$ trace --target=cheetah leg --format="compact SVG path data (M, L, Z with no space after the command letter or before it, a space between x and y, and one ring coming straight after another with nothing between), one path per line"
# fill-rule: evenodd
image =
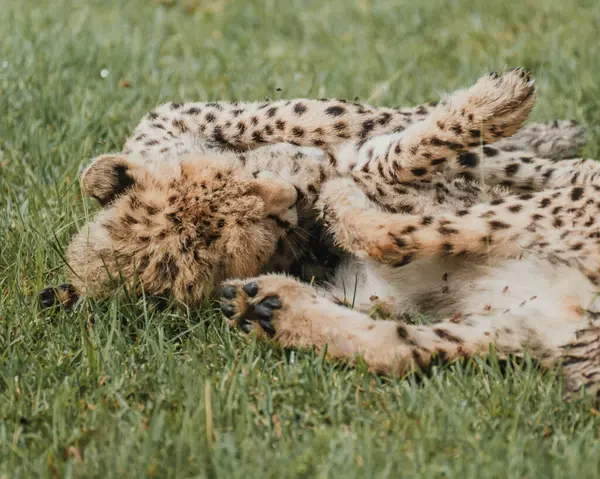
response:
M143 118L124 146L124 154L138 153L145 157L154 154L166 155L171 151L178 153L193 150L199 144L246 151L270 144L285 143L303 147L316 147L330 151L342 143L355 138L367 138L371 136L405 130L407 126L426 117L433 108L423 105L413 108L388 108L348 102L344 100L322 100L296 99L258 103L220 102L205 103L167 104L158 107Z
M540 191L546 188L560 187L575 184L584 184L595 180L599 165L596 161L576 159L566 160L564 158L574 158L578 150L584 143L584 129L573 121L556 121L549 124L533 124L525 126L514 135L500 140L492 146L481 146L460 154L457 161L449 164L451 174L459 173L462 175L489 185L501 185L517 191Z
M493 142L504 136L509 136L517 131L535 104L535 87L524 70L516 68L499 77L494 74L483 77L470 89L456 92L434 110L424 121L414 124L401 133L380 136L364 143L357 152L352 152L352 145L345 145L339 150L340 161L345 157L350 169L381 174L387 179L403 182L428 180L432 173L445 164L460 161L460 154L473 147Z
M540 191L550 188L556 188L597 183L600 177L600 163L590 159L568 159L557 161L532 156L524 152L508 152L490 147L484 147L479 151L473 150L462 156L463 162L455 171L489 185L501 185L519 191Z
M238 326L247 333L253 329L260 338L272 338L283 347L326 349L328 358L352 362L360 355L372 371L403 375L413 370L426 368L435 357L448 362L464 357L488 354L493 343L501 356L520 354L529 342L537 346L535 353L544 358L556 356L556 352L539 346L540 341L523 324L523 319L513 315L471 315L462 318L460 322L449 320L429 326L414 326L392 320L374 320L364 314L333 303L320 295L311 287L283 275L268 275L252 279L229 281L221 290L221 310L233 326Z
M598 313L594 313L594 318L586 328L576 331L575 336L572 340L565 345L561 347L562 352L561 359L565 381L565 397L570 398L576 395L579 391L584 390L587 394L592 393L597 395L600 391L600 325L597 324Z
M395 266L402 266L422 257L437 255L475 254L479 255L514 256L525 250L537 251L567 261L575 261L580 269L597 281L596 274L600 266L600 262L594 259L594 241L582 242L582 236L586 234L597 235L595 204L595 187L573 187L499 198L488 203L479 203L470 208L451 213L428 216L394 214L377 211L360 189L347 179L335 179L324 185L318 205L322 210L336 241L342 248L359 256ZM581 229L582 235L569 234L570 228Z
M559 160L577 157L578 150L585 145L585 129L576 120L556 120L550 123L535 123L525 125L512 136L501 139L494 144L494 148L507 152L523 152L541 158L546 158L552 160Z

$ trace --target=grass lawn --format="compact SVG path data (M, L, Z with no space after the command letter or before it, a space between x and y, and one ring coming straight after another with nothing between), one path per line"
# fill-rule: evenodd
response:
M502 369L493 359L438 369L422 380L392 380L325 362L315 353L281 351L229 330L214 312L162 313L118 298L77 314L50 315L36 310L36 293L47 284L58 284L65 276L64 251L70 236L96 206L80 196L77 178L80 166L93 156L118 149L139 118L155 104L169 100L253 100L296 96L350 98L390 106L434 100L439 92L470 84L483 72L523 65L534 71L539 97L534 119L574 118L586 124L590 133L584 156L600 158L600 3L596 0L473 0L469 1L401 0L200 0L157 5L147 1L0 0L0 477L264 477L597 477L600 473L600 415L589 398L562 403L560 380L526 361Z

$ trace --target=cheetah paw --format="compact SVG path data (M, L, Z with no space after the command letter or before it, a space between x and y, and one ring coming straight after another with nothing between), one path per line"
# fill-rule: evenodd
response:
M278 294L271 293L268 288L263 288L260 280L251 280L245 283L236 280L223 285L220 290L220 310L230 321L230 325L239 327L243 332L248 333L254 330L259 334L263 333L270 337L275 336L276 332L275 326L278 311L282 309L282 302Z
M501 75L494 73L489 74L479 79L475 85L469 89L460 91L449 97L445 104L444 109L459 112L461 116L468 119L474 141L480 140L493 141L501 137L510 136L518 130L534 106L535 100L535 85L524 68L517 68L508 71Z
M68 311L72 309L78 300L79 296L73 285L68 284L62 284L57 287L50 287L46 288L39 293L39 305L41 309L49 309L54 307L59 308L63 308Z

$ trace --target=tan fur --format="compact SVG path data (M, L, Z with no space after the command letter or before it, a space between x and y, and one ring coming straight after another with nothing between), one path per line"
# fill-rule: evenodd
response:
M328 356L352 362L358 354L374 371L404 374L411 370L426 368L436 356L448 362L466 356L487 354L492 345L502 358L528 351L547 366L563 363L567 396L582 388L592 393L600 390L600 363L597 352L600 347L600 301L596 292L600 278L600 226L596 221L600 189L600 166L590 160L573 160L556 163L520 151L500 168L500 160L508 152L485 149L481 152L471 151L469 164L446 168L433 182L444 196L438 205L432 189L419 189L423 202L408 205L408 211L397 211L398 198L390 199L384 188L365 189L365 179L354 176L332 180L324 186L317 204L339 245L353 254L339 269L334 282L325 288L315 289L284 276L267 276L227 283L222 299L223 312L234 324L253 325L262 337L265 331L286 347L327 347ZM401 322L372 320L373 306L380 304L398 318L407 312L420 311L445 320L430 326L411 326ZM499 186L489 186L451 178L465 168L490 178ZM533 192L516 194L509 188L529 190ZM350 302L356 306L354 311L347 308ZM470 198L461 200L460 191Z
M504 355L521 353L524 347L548 365L564 359L568 391L598 388L599 366L596 291L598 268L595 217L598 170L590 160L553 161L577 150L580 130L565 122L557 127L534 125L503 141L520 127L534 103L534 89L522 69L499 76L486 76L471 89L455 93L436 108L388 109L335 101L296 100L261 104L170 104L157 108L143 120L121 154L101 156L83 173L83 190L106 206L74 239L68 253L76 288L94 297L110 296L116 281L195 306L227 278L291 269L290 255L304 264L323 248L334 252L316 217L328 224L338 245L348 252L325 288L315 289L284 276L272 275L230 282L221 292L223 312L246 330L255 322L258 335L273 335L283 346L328 348L329 356L350 361L359 353L374 371L403 374L412 369L426 367L435 356L448 360L475 354L486 354L492 344ZM446 320L428 327L373 320L369 315L397 316L418 310ZM350 303L347 291L355 285L355 295ZM291 146L262 146L287 141ZM546 151L552 160L535 156ZM518 197L513 191L533 191ZM356 312L342 306L354 303ZM302 149L317 146L323 152Z
M350 170L352 179L390 211L410 213L435 191L434 201L440 202L440 192L429 185L434 171L462 168L461 155L467 154L474 136L479 145L516 131L533 105L533 88L523 70L514 70L500 77L487 75L471 89L458 92L436 108L386 109L337 101L294 100L260 104L209 103L161 106L146 116L126 144L123 154L99 156L85 171L82 180L84 192L97 198L106 209L73 239L68 256L73 283L79 291L98 298L111 294L117 279L142 287L148 292L195 305L225 278L274 271L296 271L302 278L324 280L332 274L335 263L322 264L338 253L314 216L313 206L325 181ZM473 203L480 197L477 187L452 179L458 202ZM300 194L298 223L286 214L292 189ZM368 169L353 161L369 155L373 144L385 147L372 156L373 164L385 165ZM385 175L385 171L406 160L413 166L407 175ZM417 180L423 187L398 189L398 178ZM259 147L266 142L288 141L295 145ZM407 150L395 153L396 135L403 135L400 142ZM287 187L271 188L269 181L287 181ZM444 151L448 165L433 156ZM302 147L317 145L323 150Z
M131 284L135 284L151 294L172 298L190 305L197 304L209 293L211 287L226 278L257 273L273 254L278 240L285 234L285 229L276 222L287 222L292 228L298 219L295 207L297 196L295 188L288 183L274 178L255 179L246 177L241 169L229 168L191 156L181 161L179 178L163 181L131 168L136 181L125 196L121 196L95 219L84 232L80 233L69 248L69 258L76 271L84 271L73 278L76 288L98 297L110 294L110 282L106 282L102 277L124 278Z

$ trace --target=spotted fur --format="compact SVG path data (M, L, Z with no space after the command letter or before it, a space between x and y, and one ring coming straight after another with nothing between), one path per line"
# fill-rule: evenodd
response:
M273 271L287 271L305 279L327 280L332 274L342 254L323 229L312 209L325 182L338 175L347 175L391 212L411 213L428 196L444 204L446 192L453 191L462 203L470 204L478 198L477 187L462 179L432 181L446 170L454 174L475 164L465 165L465 155L474 155L471 150L517 131L535 102L533 85L523 70L513 70L501 76L487 74L472 88L454 93L436 107L421 106L411 109L378 108L336 100L296 100L259 103L191 103L162 105L145 116L125 145L123 153L98 157L85 171L82 178L83 191L99 200L104 209L73 239L68 254L72 282L77 290L97 299L111 295L118 281L192 306L211 294L216 284L229 277L244 276ZM372 162L363 164L365 156Z
M501 357L529 352L545 366L563 365L565 393L568 398L581 389L594 394L600 390L600 305L597 292L600 279L600 226L596 220L600 203L600 167L596 161L576 159L561 161L536 157L536 152L547 148L532 145L528 152L518 151L506 140L506 150L496 145L470 150L425 185L385 183L385 179L353 175L330 180L323 187L317 204L337 243L348 253L330 284L316 289L284 275L269 275L227 282L221 294L221 308L231 323L265 338L271 337L286 347L326 349L328 357L353 362L358 354L374 371L402 375L414 369L426 369L435 357L447 362L474 355L485 356L493 346ZM400 321L406 314L421 312L441 321L429 326L416 326ZM554 125L532 127L547 134ZM392 317L395 321L381 321L378 316Z

